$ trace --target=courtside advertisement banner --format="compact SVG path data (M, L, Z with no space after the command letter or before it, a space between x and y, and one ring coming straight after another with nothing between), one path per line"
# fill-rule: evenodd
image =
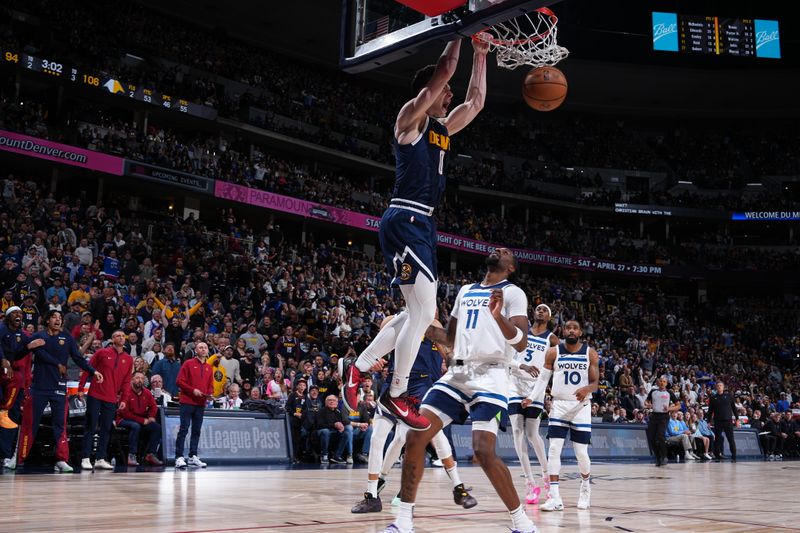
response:
M615 459L648 460L652 459L646 433L646 424L605 424L593 424L589 452L591 457L597 459ZM758 440L758 433L754 430L734 430L734 437L737 448L737 457L761 457L762 453ZM462 460L473 455L472 440L472 428L470 424L464 425L452 425L452 440L457 459ZM504 432L498 432L496 453L504 460L518 461L518 457L515 450L511 430ZM566 439L562 454L562 458L575 459L572 443L570 439ZM545 447L548 448L547 429L546 421L540 428L540 433L545 443ZM531 447L529 451L530 459L535 463L536 455ZM726 439L724 454L730 454Z
M380 218L326 205L224 182L217 180L215 184L215 197L255 206L375 232L380 229ZM648 264L634 264L586 257L570 256L548 252L523 249L512 249L519 260L525 263L576 270L614 272L612 273L642 276L661 276L666 274L664 266ZM438 244L443 247L457 250L485 255L495 249L498 245L438 231Z
M36 158L48 160L69 165L119 176L123 175L124 160L121 158L89 150L53 142L17 133L0 130L0 150Z
M218 463L266 463L285 462L290 460L291 453L285 419L274 419L262 418L249 412L238 411L221 413L212 409L206 409L197 453L203 460ZM180 424L179 413L168 412L163 418L162 431L162 441L163 453L166 460L174 461L176 442ZM188 458L189 448L189 435L187 435L183 454Z

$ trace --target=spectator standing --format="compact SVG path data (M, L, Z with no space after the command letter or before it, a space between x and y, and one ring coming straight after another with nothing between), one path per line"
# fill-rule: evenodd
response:
M113 466L107 461L107 449L118 407L123 410L125 406L123 397L130 387L133 364L133 359L124 350L126 339L123 330L116 330L111 337L112 345L94 352L89 362L90 366L100 371L105 379L101 382L91 381L86 404L86 422L84 427L82 469L89 470L95 469L113 470ZM99 436L94 467L93 468L90 457L99 423ZM89 373L84 371L79 382L79 394L82 398L85 384L89 378Z
M151 368L151 373L160 375L163 380L164 386L163 388L169 392L172 397L176 396L178 392L177 378L182 364L176 359L176 348L174 344L168 343L164 349L164 358L157 361Z
M156 422L157 410L156 401L152 394L144 385L145 377L141 372L135 372L131 380L130 389L125 392L123 403L117 413L117 426L126 428L130 431L129 444L128 466L138 466L137 454L140 435L143 433L147 441L145 463L152 466L160 466L164 463L157 458L156 454L161 441L161 426Z
M187 361L182 365L176 381L180 391L180 426L176 442L175 463L175 468L184 468L191 466L204 468L208 466L198 458L198 445L203 422L204 412L207 400L212 398L213 388L213 372L211 367L206 361L209 349L205 342L199 342L195 348L195 356ZM191 425L191 431L188 462L183 456L186 438Z

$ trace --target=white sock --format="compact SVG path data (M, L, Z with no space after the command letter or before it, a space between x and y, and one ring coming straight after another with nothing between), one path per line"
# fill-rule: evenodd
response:
M356 360L356 367L362 372L367 372L378 360L394 350L397 335L408 317L407 312L401 312L393 317L378 333L372 341Z
M460 477L458 472L457 465L452 466L454 467L445 470L450 479L452 483L453 488L457 487L458 485L462 484Z
M559 482L555 481L551 481L550 484L550 494L553 499L560 499L559 484Z
M368 487L367 492L369 492L373 497L377 497L378 495L377 489L378 487L378 480L368 480Z
M401 501L398 507L398 512L396 521L394 523L402 533L409 533L413 528L413 512L414 504Z
M524 531L532 531L534 528L534 524L530 519L525 513L524 508L521 504L516 510L510 511L510 515L512 520L513 526L515 530Z

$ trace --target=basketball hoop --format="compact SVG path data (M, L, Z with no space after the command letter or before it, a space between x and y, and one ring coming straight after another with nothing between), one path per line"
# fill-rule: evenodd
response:
M498 66L513 70L519 66L528 65L535 67L551 66L556 64L568 56L569 50L557 44L557 28L558 18L553 11L546 7L541 7L530 13L526 13L515 18L496 24L484 31L492 37L488 40L490 47L490 51L496 52ZM471 39L479 40L478 34L474 34Z

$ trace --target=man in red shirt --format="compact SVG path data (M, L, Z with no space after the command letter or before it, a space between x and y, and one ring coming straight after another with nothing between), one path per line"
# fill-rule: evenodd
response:
M204 411L207 400L213 398L213 370L210 365L205 362L209 351L208 345L204 342L198 342L195 347L195 357L183 362L176 381L180 392L180 428L177 436L175 456L175 468L184 468L194 466L203 468L208 466L197 457L197 450L203 421ZM188 462L183 456L185 440L191 424L191 429L189 458Z
M133 366L133 358L123 350L127 338L122 330L117 330L112 334L111 345L96 351L90 360L90 365L102 373L104 379L102 383L92 380L86 404L86 420L83 441L83 457L80 468L87 470L93 469L90 457L99 420L99 436L94 467L98 469L113 470L113 466L107 460L107 448L117 410L118 403L120 409L126 409L122 395L129 390ZM79 381L79 395L83 394L84 386L89 376L84 370Z
M130 432L128 466L138 466L137 455L140 431L147 435L147 454L144 460L147 464L160 467L163 463L155 455L158 447L161 442L161 426L156 422L157 406L152 393L144 386L145 380L144 374L140 372L135 372L132 377L130 389L124 394L121 408L117 412L116 422L118 427L128 428Z

